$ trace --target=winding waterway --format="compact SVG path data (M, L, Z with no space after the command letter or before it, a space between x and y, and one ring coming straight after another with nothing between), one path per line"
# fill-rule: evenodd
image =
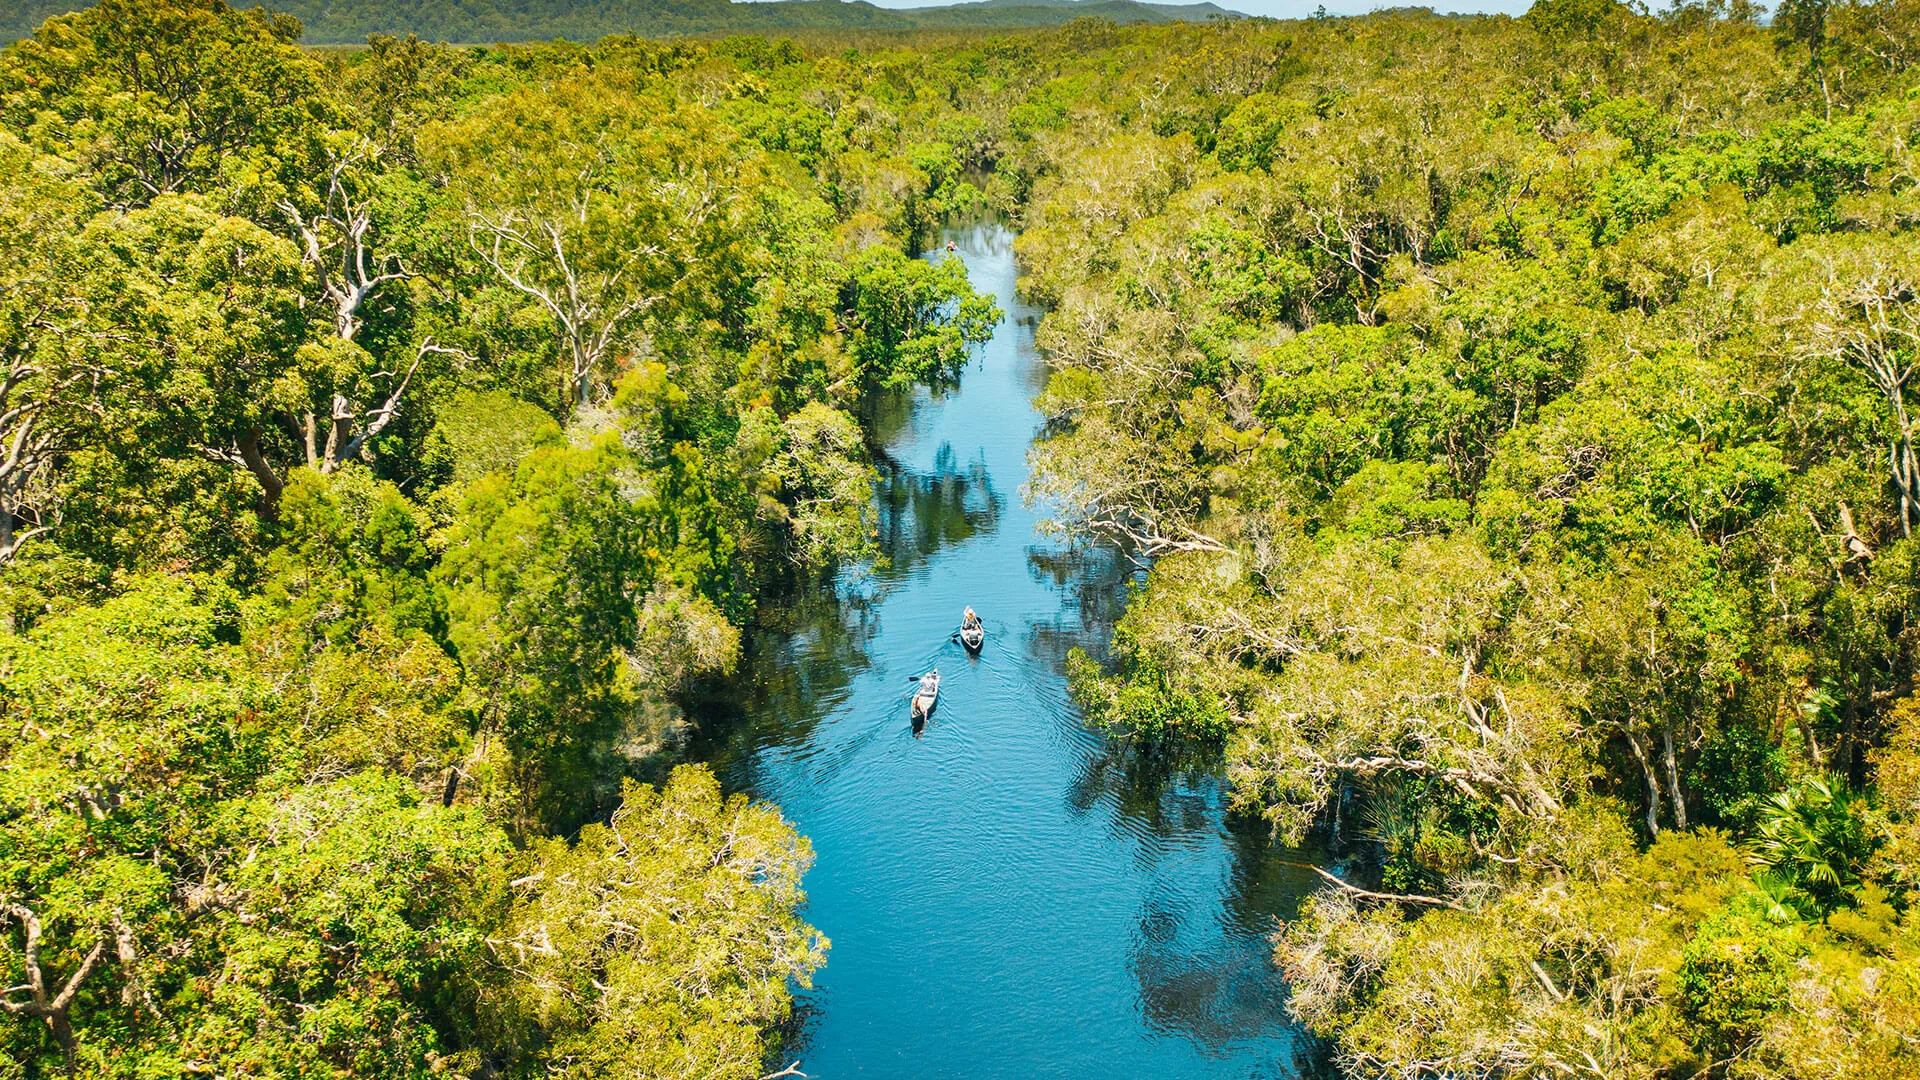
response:
M1284 985L1270 964L1267 934L1312 883L1293 852L1273 848L1262 827L1229 819L1219 777L1145 763L1084 726L1065 689L1064 656L1076 644L1098 651L1125 598L1130 566L1109 554L1045 540L1020 492L1041 419L1029 403L1045 376L1033 339L1039 312L1017 301L1010 232L983 224L943 236L931 259L953 238L976 289L994 294L1007 316L955 390L903 398L879 417L878 436L893 459L877 497L886 562L779 610L776 630L758 634L743 667L737 713L705 716L694 749L732 787L775 802L814 844L807 917L833 940L828 963L800 1000L799 1032L787 1055L817 1078L1150 1078L1297 1077L1309 1070L1310 1044L1284 1017ZM917 735L909 723L909 678L937 665L944 679L934 719ZM990 637L975 660L950 638L967 603L982 612Z

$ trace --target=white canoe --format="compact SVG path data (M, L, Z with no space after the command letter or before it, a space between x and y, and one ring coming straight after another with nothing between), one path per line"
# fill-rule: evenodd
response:
M912 700L912 714L914 718L921 719L930 715L937 701L939 682L939 674L935 671L922 678L920 685Z

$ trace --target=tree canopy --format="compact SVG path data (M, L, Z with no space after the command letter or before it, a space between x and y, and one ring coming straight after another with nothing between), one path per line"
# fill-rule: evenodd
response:
M874 554L872 423L883 396L952 380L1000 318L952 260L917 257L931 225L957 213L1009 217L1049 365L1032 493L1065 535L1115 544L1149 572L1115 632L1110 662L1070 660L1077 699L1136 753L1206 754L1228 774L1236 810L1342 853L1341 872L1274 936L1293 1011L1352 1076L1881 1077L1912 1074L1920 1038L1920 709L1914 703L1920 469L1907 393L1920 343L1915 7L1903 0L1813 5L1680 4L1656 14L1603 0L1542 0L1522 19L1431 15L1135 27L1083 18L1048 31L883 43L633 39L455 48L378 35L357 52L306 51L297 19L211 0L116 0L47 20L0 63L0 776L1 1073L757 1077L827 943L797 916L810 849L787 823L677 759L687 696L730 676L761 598Z
M7 1076L185 1074L758 1077L827 941L797 917L810 849L774 809L722 792L704 767L675 765L687 695L731 671L759 596L874 555L867 416L878 396L950 377L1000 317L958 269L908 255L959 165L883 151L896 130L864 115L798 159L752 71L799 53L609 41L603 64L572 46L474 52L381 38L350 58L306 52L296 19L213 0L119 0L55 19L0 55L0 358L0 621L0 968ZM739 85L713 91L714 57ZM885 182L838 186L863 168Z
M1064 127L1023 156L1026 288L1051 309L1039 332L1056 365L1041 400L1057 431L1035 449L1036 492L1066 534L1116 541L1152 570L1115 632L1112 664L1074 660L1075 689L1090 713L1149 755L1196 745L1224 761L1237 805L1292 842L1316 834L1348 867L1274 939L1300 1018L1353 1076L1869 1076L1915 1069L1912 810L1884 794L1912 766L1904 736L1914 686L1913 467L1905 393L1917 344L1911 201L1913 56L1885 43L1916 28L1910 5L1784 6L1764 28L1752 10L1541 1L1522 19L1446 20L1397 14L1323 24L1197 30L1182 62L1128 54L1155 31L1117 32L1103 44L1109 69L1080 68Z

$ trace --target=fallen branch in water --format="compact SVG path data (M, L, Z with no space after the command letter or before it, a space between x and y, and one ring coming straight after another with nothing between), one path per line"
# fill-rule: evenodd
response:
M810 1080L809 1075L799 1071L799 1061L796 1060L783 1070L763 1076L759 1080L779 1080L786 1077L798 1077L804 1080Z

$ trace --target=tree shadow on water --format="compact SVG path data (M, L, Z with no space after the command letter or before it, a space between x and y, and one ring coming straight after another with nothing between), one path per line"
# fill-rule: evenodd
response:
M729 790L755 790L756 756L769 745L794 745L811 740L818 725L847 698L857 677L871 667L869 649L880 631L878 604L858 590L836 586L801 590L779 603L764 606L744 640L741 659L734 674L700 687L687 708L692 726L681 758L710 763Z
M896 466L883 471L876 500L880 549L887 563L880 576L885 581L897 580L939 550L997 530L1006 509L1006 497L996 489L982 456L962 466L950 443L943 443L936 453L931 472L918 473Z
M1286 1015L1287 986L1272 957L1270 936L1321 883L1306 864L1324 862L1324 853L1278 845L1263 821L1233 813L1228 806L1217 746L1162 741L1151 745L1113 737L1085 761L1066 795L1076 814L1108 814L1115 838L1132 844L1137 866L1148 880L1128 955L1144 1017L1158 1031L1186 1039L1208 1056L1225 1057L1251 1042L1275 1042L1285 1050L1267 1075L1292 1078L1329 1076L1326 1048Z
M982 457L962 465L950 444L942 444L930 472L916 473L895 465L883 471L875 496L882 561L876 566L849 566L827 581L798 582L786 597L763 605L746 639L737 673L696 691L687 709L692 726L681 759L709 761L731 790L757 790L755 754L765 746L804 744L848 696L855 680L872 666L870 651L879 634L882 604L890 592L911 579L913 569L938 550L996 530L1006 509L1006 497L995 488Z
M1051 622L1035 623L1028 636L1030 657L1057 673L1064 675L1067 655L1073 648L1081 648L1098 661L1107 657L1113 626L1124 612L1135 570L1123 553L1106 544L1077 544L1064 546L1035 543L1026 550L1029 576L1060 593L1060 614Z

